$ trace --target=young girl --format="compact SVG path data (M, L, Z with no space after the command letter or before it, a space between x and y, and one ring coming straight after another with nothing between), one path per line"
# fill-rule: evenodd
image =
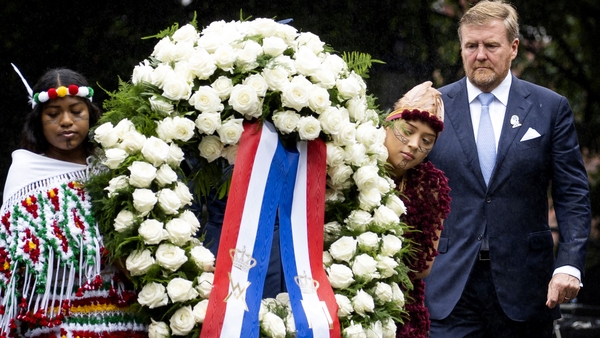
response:
M424 305L424 295L425 285L422 279L428 275L437 253L437 247L442 227L442 222L446 217L450 209L450 200L447 179L443 173L426 160L427 155L432 148L439 134L443 129L443 118L444 110L441 95L437 90L431 87L432 83L428 81L415 87L405 94L394 106L394 111L387 116L386 121L390 122L386 129L385 145L388 150L388 161L392 168L392 174L401 193L401 198L405 204L407 211L404 221L415 230L404 234L405 238L411 240L417 248L416 255L407 259L406 264L412 270L409 274L415 288L409 292L406 308L410 316L397 330L397 337L427 337L429 329L429 314Z
M0 243L0 337L111 337L115 336L144 337L146 329L127 308L135 301L136 294L126 287L126 279L112 266L103 266L102 239L91 211L91 201L83 186L88 174L87 158L94 151L88 140L88 131L99 119L100 111L92 102L93 90L82 75L67 69L57 69L46 72L30 92L33 110L26 118L21 141L22 148L13 152L11 165L6 181L1 210Z

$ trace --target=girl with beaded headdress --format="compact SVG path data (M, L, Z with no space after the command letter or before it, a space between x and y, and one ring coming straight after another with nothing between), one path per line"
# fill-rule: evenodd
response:
M136 295L116 268L103 262L103 244L91 207L91 200L84 187L89 171L87 159L94 151L88 139L88 131L100 118L100 110L92 102L93 90L81 74L67 69L53 69L43 75L32 90L22 78L28 90L33 110L26 118L21 141L22 148L13 152L11 166L6 180L1 210L0 241L0 337L114 337L119 336L146 337L146 328L128 308L135 301Z
M394 109L386 118L386 134L385 145L388 150L388 162L391 166L391 174L396 182L407 211L404 220L413 230L403 235L416 247L415 255L405 258L405 263L411 270L409 276L413 284L413 289L409 290L406 306L408 316L397 330L397 337L427 337L429 329L429 314L424 304L425 285L422 279L428 275L435 258L443 221L449 212L450 208L449 188L444 174L433 166L426 158L443 128L444 109L440 92L433 88L431 82L427 81L415 87L408 92L394 105Z

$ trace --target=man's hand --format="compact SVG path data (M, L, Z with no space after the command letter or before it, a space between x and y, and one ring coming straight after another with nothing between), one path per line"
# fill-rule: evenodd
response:
M561 273L556 273L552 278L549 284L547 298L546 306L552 309L558 304L566 303L577 296L580 288L580 283L579 279L567 274Z

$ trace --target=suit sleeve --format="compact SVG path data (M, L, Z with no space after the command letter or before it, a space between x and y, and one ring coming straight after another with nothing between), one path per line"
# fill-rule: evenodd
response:
M585 168L583 163L575 129L573 113L569 104L565 98L561 96L557 107L552 107L556 111L552 142L552 194L560 235L556 264L556 268L567 265L575 266L583 273L585 265L586 249L586 243L590 232L591 222L591 209L589 195L589 184Z

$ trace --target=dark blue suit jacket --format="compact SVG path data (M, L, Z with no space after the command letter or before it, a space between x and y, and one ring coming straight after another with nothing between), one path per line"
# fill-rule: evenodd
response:
M426 302L432 319L442 319L448 316L458 301L478 254L486 225L489 239L492 275L500 304L510 318L517 321L560 317L558 306L552 311L545 306L549 281L556 266L572 265L583 272L585 261L585 245L589 234L591 221L588 180L581 156L570 106L565 98L545 88L520 80L513 76L506 112L498 148L496 164L487 189L481 173L469 107L465 78L441 89L446 112L445 127L429 157L436 167L444 171L451 187L451 211L445 223L439 244L439 255L436 259L430 274L426 279ZM554 205L562 239L555 259L552 238L548 223L548 189L551 182ZM520 141L529 128L535 129L541 136L527 141ZM510 118L518 115L521 127L512 128Z

